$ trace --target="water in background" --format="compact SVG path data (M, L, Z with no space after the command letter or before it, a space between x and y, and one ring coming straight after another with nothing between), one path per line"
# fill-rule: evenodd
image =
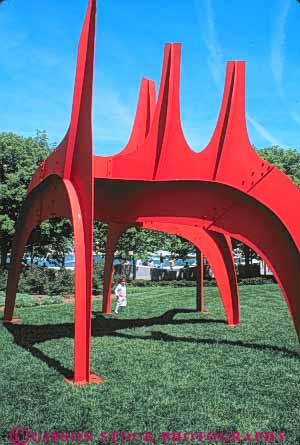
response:
M40 258L42 259L36 259L33 263L40 266L50 268L54 268L61 267L61 265L58 261L50 259L46 259ZM191 266L196 265L196 257L189 257L185 260L183 260L178 258L174 258L175 266L184 266L187 262ZM71 255L65 255L65 262L64 267L69 268L74 268L75 264L75 258L73 254ZM159 256L149 256L147 261L143 261L143 265L147 265L149 260L153 261L153 267L161 267L160 259ZM164 259L163 267L170 267L170 256L165 256ZM94 255L94 262L104 262L104 256ZM115 258L113 264L116 265L124 263L124 261L119 258ZM27 263L30 264L30 260L31 259L27 258ZM132 260L129 260L130 264L132 264Z

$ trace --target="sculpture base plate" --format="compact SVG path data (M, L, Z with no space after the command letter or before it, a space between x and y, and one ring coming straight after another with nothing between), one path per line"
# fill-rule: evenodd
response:
M12 318L11 320L7 320L3 319L2 322L3 320L3 324L6 324L13 323L11 324L18 323L22 322L22 319L18 318Z
M88 381L84 381L74 382L74 380L72 379L65 378L64 381L69 384L74 386L78 386L88 384L99 384L104 382L104 379L100 377L93 374L90 374L89 379Z

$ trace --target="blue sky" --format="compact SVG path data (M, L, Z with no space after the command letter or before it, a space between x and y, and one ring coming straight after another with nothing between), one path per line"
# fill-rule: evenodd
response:
M300 52L299 48L300 4L294 0L98 0L94 109L94 148L96 154L108 155L118 152L127 142L134 116L140 80L142 76L154 79L158 84L160 77L164 42L182 42L181 97L181 109L183 128L188 142L194 150L199 151L207 145L215 125L219 109L227 60L246 60L246 101L249 135L252 143L259 147L278 145L300 149ZM46 130L51 143L60 142L68 126L73 90L77 45L88 0L7 0L0 8L0 131L13 131L26 136L34 135L36 129Z

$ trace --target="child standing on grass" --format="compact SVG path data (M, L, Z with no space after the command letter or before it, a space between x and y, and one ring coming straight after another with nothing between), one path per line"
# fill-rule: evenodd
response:
M126 287L126 280L124 277L120 278L119 283L116 287L115 290L116 304L114 312L117 314L121 311L127 306Z

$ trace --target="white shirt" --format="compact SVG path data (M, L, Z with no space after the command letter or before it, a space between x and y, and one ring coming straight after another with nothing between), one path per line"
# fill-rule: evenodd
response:
M118 302L120 306L125 306L127 305L126 290L126 285L122 285L120 282L116 287L115 290L115 294L117 298L117 302Z

